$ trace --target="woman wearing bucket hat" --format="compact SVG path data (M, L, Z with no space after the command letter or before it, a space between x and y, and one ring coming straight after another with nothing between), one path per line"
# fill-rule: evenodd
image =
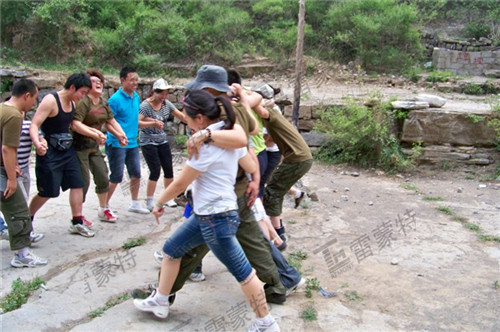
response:
M154 83L149 97L140 104L139 117L139 145L150 172L147 188L147 193L146 206L151 211L154 209L153 198L160 172L162 168L164 175L163 182L166 189L173 180L173 169L171 151L164 128L170 114L185 122L184 116L171 102L167 100L168 94L168 90L173 87L161 78L154 82ZM172 199L166 203L170 207L176 207L177 205Z

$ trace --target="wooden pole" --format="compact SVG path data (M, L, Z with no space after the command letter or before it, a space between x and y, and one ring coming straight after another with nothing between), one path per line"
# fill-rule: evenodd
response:
M296 55L295 84L294 91L293 114L293 123L296 128L298 128L299 110L300 105L301 83L301 79L303 68L303 41L304 37L305 15L305 0L299 0L298 28L297 41Z

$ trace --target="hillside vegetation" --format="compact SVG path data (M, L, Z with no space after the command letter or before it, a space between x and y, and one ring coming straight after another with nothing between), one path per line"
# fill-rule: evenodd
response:
M192 72L172 68L196 68L199 64L208 62L229 65L239 63L245 54L266 56L286 69L294 59L297 30L298 0L191 0L109 1L82 0L8 1L2 0L1 5L1 55L3 64L32 65L48 68L59 66L81 69L93 66L113 72L125 64L135 65L142 74L155 75L173 74L189 76ZM423 28L453 20L463 24L462 37L490 37L498 41L498 18L500 14L500 3L496 0L469 1L465 0L374 0L344 1L306 0L305 54L325 60L346 63L352 61L365 70L372 72L404 73L423 62L419 35Z

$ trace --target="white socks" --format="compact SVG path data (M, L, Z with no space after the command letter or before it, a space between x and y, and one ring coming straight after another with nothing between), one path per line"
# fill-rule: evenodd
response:
M170 295L164 295L159 292L159 290L157 290L155 295L154 295L153 299L155 299L158 304L163 305L168 305L169 301L168 302Z
M300 198L302 194L302 191L298 190L296 190L295 195L294 194L295 198Z

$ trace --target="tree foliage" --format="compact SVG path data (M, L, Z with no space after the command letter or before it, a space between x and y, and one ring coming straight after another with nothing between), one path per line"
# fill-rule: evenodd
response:
M172 62L197 65L208 62L230 65L240 62L245 54L263 54L287 66L294 58L297 29L298 0L122 0L106 1L82 0L1 0L0 5L2 58L37 64L51 63L118 68L125 64L135 64L147 73L161 73ZM464 0L306 0L305 53L331 60L346 62L356 60L367 70L391 72L405 71L410 63L418 61L421 54L418 27L444 17L478 17L469 22L469 34L498 34L498 18L500 14L500 3L496 0L470 1Z

